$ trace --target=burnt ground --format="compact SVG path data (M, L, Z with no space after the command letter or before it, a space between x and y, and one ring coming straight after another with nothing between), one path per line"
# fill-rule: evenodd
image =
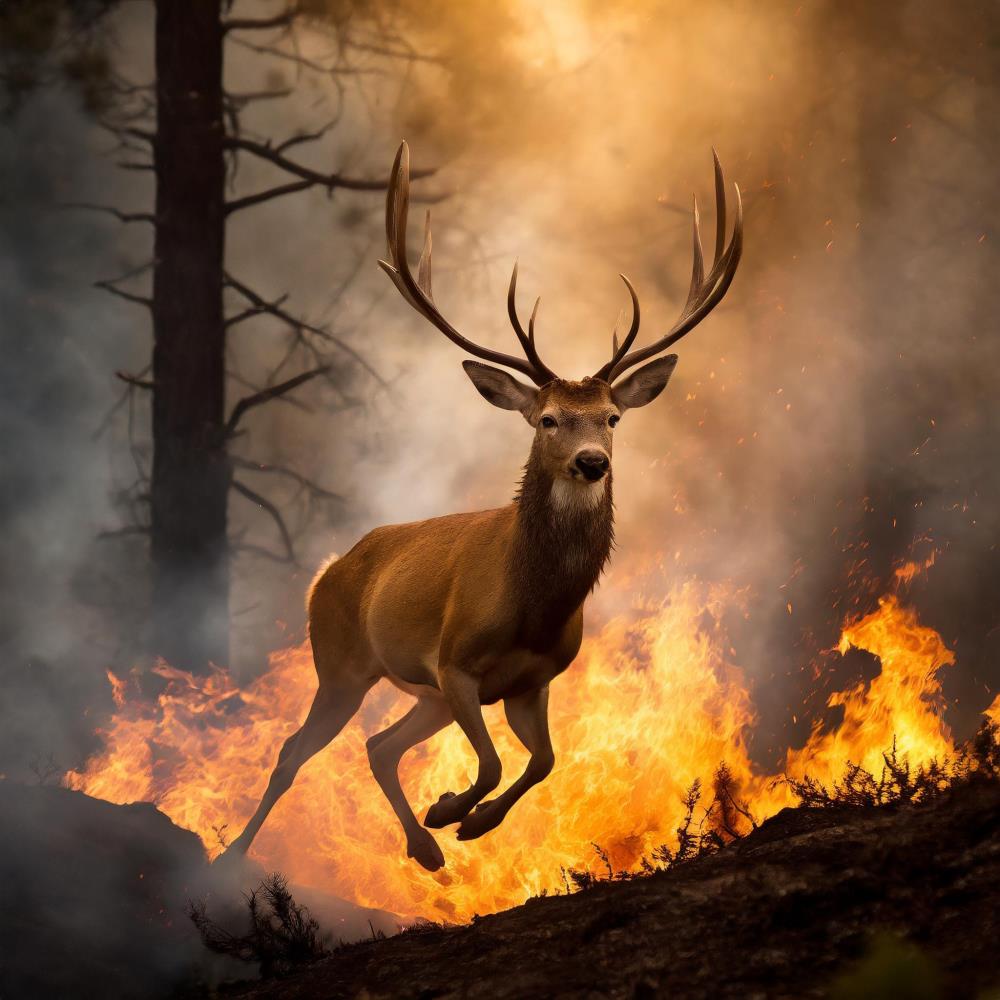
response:
M424 929L349 946L289 977L228 987L225 995L250 1000L289 1000L350 997L387 998L669 997L673 998L932 997L1000 997L1000 783L981 781L952 789L926 806L889 808L838 807L784 810L743 840L718 853L648 877L602 884L572 895L549 896L462 927Z
M209 900L215 915L224 919L235 906L231 920L241 927L246 915L241 893L264 877L252 864L229 880L210 870L202 843L196 835L175 825L151 804L114 805L68 789L44 785L28 786L0 780L0 1000L150 1000L198 991L196 984L209 984L246 974L244 964L207 952L186 913L190 900ZM371 927L395 930L399 922L390 915L360 908L329 896L310 895L293 887L335 939L354 940L371 934Z

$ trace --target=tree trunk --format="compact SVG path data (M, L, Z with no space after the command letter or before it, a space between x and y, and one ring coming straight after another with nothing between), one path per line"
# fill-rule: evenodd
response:
M224 666L228 660L228 576L227 501L230 477L224 436L225 338L222 298L224 239L224 170L222 96L223 41L219 5L211 0L156 0L157 133L155 138L156 206L155 266L153 282L153 439L154 451L151 494L151 551L153 567L152 651L177 667L203 671L210 661Z

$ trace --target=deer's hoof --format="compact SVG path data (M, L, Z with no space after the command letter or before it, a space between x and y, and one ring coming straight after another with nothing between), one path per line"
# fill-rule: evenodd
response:
M432 835L425 831L421 831L422 835L418 834L407 838L407 855L428 871L433 872L444 867L445 861L443 853Z
M431 828L440 828L455 822L461 817L457 815L452 803L456 797L455 793L449 791L442 794L437 802L429 808L425 817L424 825Z
M494 808L492 802L482 802L463 820L457 831L457 840L462 841L476 839L498 826L504 817L504 813Z

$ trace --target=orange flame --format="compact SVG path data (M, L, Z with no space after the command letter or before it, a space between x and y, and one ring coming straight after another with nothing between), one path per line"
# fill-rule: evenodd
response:
M990 706L986 709L984 713L990 721L999 725L1000 725L1000 694L998 694Z
M109 668L106 673L112 692L113 701L116 708L120 709L124 706L126 682L115 675Z
M861 683L846 691L830 695L828 706L844 706L844 720L834 732L823 733L815 729L804 749L788 753L785 771L791 778L809 775L829 785L839 777L849 759L878 775L883 764L882 753L896 739L898 751L916 764L943 757L955 750L950 731L940 716L945 706L937 674L941 667L954 664L954 657L937 632L918 623L915 611L901 605L895 596L880 598L878 610L844 628L838 648L843 655L853 646L876 655L882 670L868 685Z
M753 770L745 745L755 714L742 672L729 658L722 611L742 603L744 594L724 586L690 582L674 589L667 599L613 620L585 644L573 668L553 683L550 714L558 765L552 775L518 804L501 827L477 842L458 843L447 830L440 834L448 866L431 875L406 858L400 827L368 771L364 740L403 714L410 699L392 689L379 690L334 743L305 766L256 839L251 854L268 867L284 871L294 882L407 916L460 920L520 903L534 894L561 889L563 867L603 867L590 845L599 843L617 869L630 869L662 842L671 844L683 812L682 795L695 778L708 779L723 760L759 819L793 802L788 788ZM197 832L215 854L221 841L253 811L281 744L304 715L316 684L306 644L274 654L269 671L247 688L239 690L225 672L196 678L162 664L155 669L167 686L156 700L129 697L103 734L106 748L80 771L67 774L67 785L115 802L152 800L176 822ZM845 627L839 649L856 646L877 655L883 668L873 681L830 696L829 704L844 706L844 721L835 732L814 731L805 747L787 753L786 772L833 781L850 758L876 770L893 737L914 763L951 751L951 735L941 719L942 698L937 672L955 660L936 632L919 624L913 611L887 596L873 613ZM463 788L473 774L474 756L457 727L451 727L403 759L400 777L418 815L445 790ZM509 779L527 759L494 705L486 714Z

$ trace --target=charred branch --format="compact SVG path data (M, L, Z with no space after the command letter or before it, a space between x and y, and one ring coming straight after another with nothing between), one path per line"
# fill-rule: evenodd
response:
M390 178L376 178L372 179L349 177L336 173L325 174L291 160L280 153L275 147L238 136L229 136L225 141L226 147L232 150L247 152L276 166L288 173L310 182L310 184L323 187L330 191L337 188L360 191L382 191L388 189ZM430 176L436 172L431 168L413 172L411 176L415 179Z
M298 51L289 52L274 45L263 45L252 43L247 39L234 36L231 40L236 44L254 53L266 55L291 63L299 70L306 70L325 77L335 78L342 75L352 76L371 75L378 75L378 71L318 62L301 55Z
M253 102L287 98L293 94L294 90L289 88L278 89L243 93L225 92L225 100L241 107Z
M339 123L339 115L320 128L309 132L304 132L298 133L285 140L274 147L275 152L279 153L283 153L294 146L318 140L325 135Z
M61 208L95 211L111 215L124 223L141 222L156 223L156 218L153 213L131 212L125 212L113 206L84 202L69 202L61 204Z
M403 48L395 48L391 46L350 40L346 43L351 49L378 56L412 62L422 62L437 65L446 65L444 57L422 53L407 45ZM401 45L406 44L402 39L398 39Z
M330 369L330 365L324 365L303 373L274 386L267 388L239 400L233 409L226 424L225 431L227 436L232 436L240 420L247 411L281 396L293 390L316 377L327 373Z
M344 502L344 497L319 485L312 480L293 469L283 466L256 462L232 456L231 462L234 467L247 471L275 475L289 479L299 485L315 498Z
M152 308L152 298L125 291L117 287L113 280L102 280L94 283L94 286L103 290L124 300L148 309Z
M333 344L340 350L347 354L370 374L383 388L388 384L355 349L328 330L306 322L284 310L281 305L288 296L283 296L276 300L269 301L227 273L225 279L227 285L236 291L250 303L253 311L248 310L228 320L227 325L247 319L254 315L270 315L284 322L298 332L305 331Z
M254 491L234 478L231 483L232 489L260 507L271 517L278 529L287 555L287 561L294 564L296 560L291 535L280 511L271 501Z
M303 179L275 187L227 202L225 206L225 214L228 216L238 211L291 194L299 192L315 186L315 182Z
M225 20L222 24L223 32L228 33L233 31L256 30L267 30L290 26L301 12L300 4L294 4L281 13L268 18L233 18Z
M150 527L142 525L129 525L118 528L102 531L98 533L97 538L101 540L108 540L137 535L150 535Z
M127 384L132 387L147 390L151 390L155 388L155 383L151 380L140 377L118 369L115 373L116 377Z

